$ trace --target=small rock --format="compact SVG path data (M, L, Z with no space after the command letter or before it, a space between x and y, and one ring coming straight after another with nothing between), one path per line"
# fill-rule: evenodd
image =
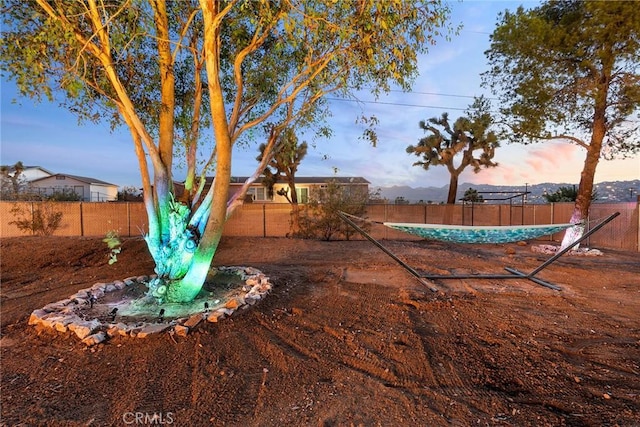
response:
M604 393L603 396L603 398L607 400L611 399L611 397L608 393Z
M260 296L258 295L249 295L248 293L245 297L245 303L249 305L255 305L255 304L260 298Z
M527 246L527 242L525 241L518 241L517 244L519 246Z
M225 313L221 310L216 310L208 315L207 320L208 322L215 323L225 318Z
M183 323L183 326L193 329L196 326L203 320L203 315L201 314L194 314L188 319Z
M90 292L91 292L92 296L96 299L102 298L104 295L104 288L99 287L95 289L92 288Z
M247 285L252 287L257 285L261 282L256 278L250 278L246 280L246 285Z
M510 247L509 247L505 249L505 253L509 255L513 255L517 253L516 252L514 248Z
M105 283L96 283L90 288L91 292L95 294L95 291L100 291L104 292L107 286L107 284Z
M56 302L57 303L51 303L46 305L41 309L44 311L48 313L56 312L60 310L64 307L63 305Z
M40 323L44 326L55 330L56 324L61 324L66 327L66 325L70 323L70 319L69 321L65 316L60 316L50 315L45 318L42 319ZM66 332L66 329L65 330L61 332Z
M100 326L100 322L96 319L89 321L82 321L78 323L71 323L68 325L68 329L76 334L80 339L84 339L93 333L95 329L96 329Z
M83 339L82 341L85 345L90 346L101 343L101 342L105 341L107 335L103 332L101 331L95 334L91 335L90 335Z
M50 313L48 313L41 309L37 309L32 312L30 316L28 324L31 325L37 325L37 324L41 323L42 319L49 314Z
M68 329L65 323L63 322L56 322L54 325L55 330L62 333L67 332L67 328Z
M136 277L129 277L127 278L126 278L122 281L126 284L125 285L129 286L133 285L136 281Z
M161 323L159 324L151 324L147 325L140 330L136 336L138 338L145 338L152 334L158 333L163 331L167 329L170 325L165 323Z
M118 323L108 328L107 333L109 337L113 337L117 335L124 336L128 335L127 334L127 326L122 323Z
M237 299L235 298L234 298L230 300L225 304L225 308L231 309L233 310L237 309L240 305Z
M174 328L175 334L182 337L186 337L189 331L189 328L181 325L176 325Z

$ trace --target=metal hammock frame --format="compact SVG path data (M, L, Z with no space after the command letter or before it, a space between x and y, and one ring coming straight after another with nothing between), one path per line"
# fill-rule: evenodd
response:
M468 279L526 279L543 286L558 291L563 290L560 286L541 279L535 276L554 262L563 255L585 240L615 218L620 215L620 212L616 212L605 218L587 232L580 238L565 248L557 252L532 271L528 273L523 272L511 267L503 267L509 274L452 274L446 275L423 273L419 272L404 262L350 219L349 214L339 211L337 213L343 221L352 227L398 263L405 269L431 290L435 292L439 290L433 286L433 280ZM361 220L366 221L365 219L360 218Z

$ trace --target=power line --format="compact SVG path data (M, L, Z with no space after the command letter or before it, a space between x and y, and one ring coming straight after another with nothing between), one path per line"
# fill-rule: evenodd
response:
M477 96L467 95L447 94L430 92L410 91L405 91L396 89L392 89L388 91L390 92L403 93L415 94L426 95L430 95L446 97L469 98L473 99ZM491 99L496 100L499 98L493 98L485 97L487 99Z
M414 91L410 90L391 89L387 91L390 92L410 94L429 95L446 97L469 98L473 99L477 97L473 95L467 95L451 94L431 92ZM485 96L485 99L493 100L497 100L500 98L489 97ZM372 88L368 88L369 90L374 89Z
M339 98L332 98L328 97L327 100L349 102L355 102L369 104L376 104L385 105L400 106L409 107L428 108L439 109L454 110L465 111L468 107L465 108L453 107L433 106L416 104L400 103L391 102L375 101L367 101L351 99Z

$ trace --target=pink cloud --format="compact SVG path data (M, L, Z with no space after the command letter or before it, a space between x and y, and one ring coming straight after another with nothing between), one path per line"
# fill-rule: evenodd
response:
M559 167L565 168L569 165L574 166L574 156L577 150L576 146L566 143L545 143L543 145L530 149L527 155L525 162L535 173L545 173L555 170Z

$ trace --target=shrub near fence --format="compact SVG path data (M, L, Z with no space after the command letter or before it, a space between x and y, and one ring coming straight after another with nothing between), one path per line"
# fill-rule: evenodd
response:
M415 205L372 204L367 206L366 218L372 221L447 224L486 225L505 225L567 223L574 208L572 203L561 203L538 205L493 205L482 204L431 205L427 204ZM147 218L143 203L135 202L92 203L84 202L60 202L55 205L63 214L61 227L53 234L59 236L104 236L110 231L117 231L120 236L139 236L147 232ZM639 252L640 224L638 203L615 203L611 204L592 204L590 213L592 221L602 219L616 211L622 214L590 237L586 246ZM224 236L271 237L284 237L289 233L290 204L265 204L251 203L243 206L234 213L225 226ZM15 220L10 211L16 202L0 202L0 237L25 236L24 232L8 222ZM374 223L369 233L376 239L415 240L421 239ZM37 209L40 202L21 202L29 210ZM558 233L545 239L560 241L564 233ZM355 234L354 239L363 238Z

